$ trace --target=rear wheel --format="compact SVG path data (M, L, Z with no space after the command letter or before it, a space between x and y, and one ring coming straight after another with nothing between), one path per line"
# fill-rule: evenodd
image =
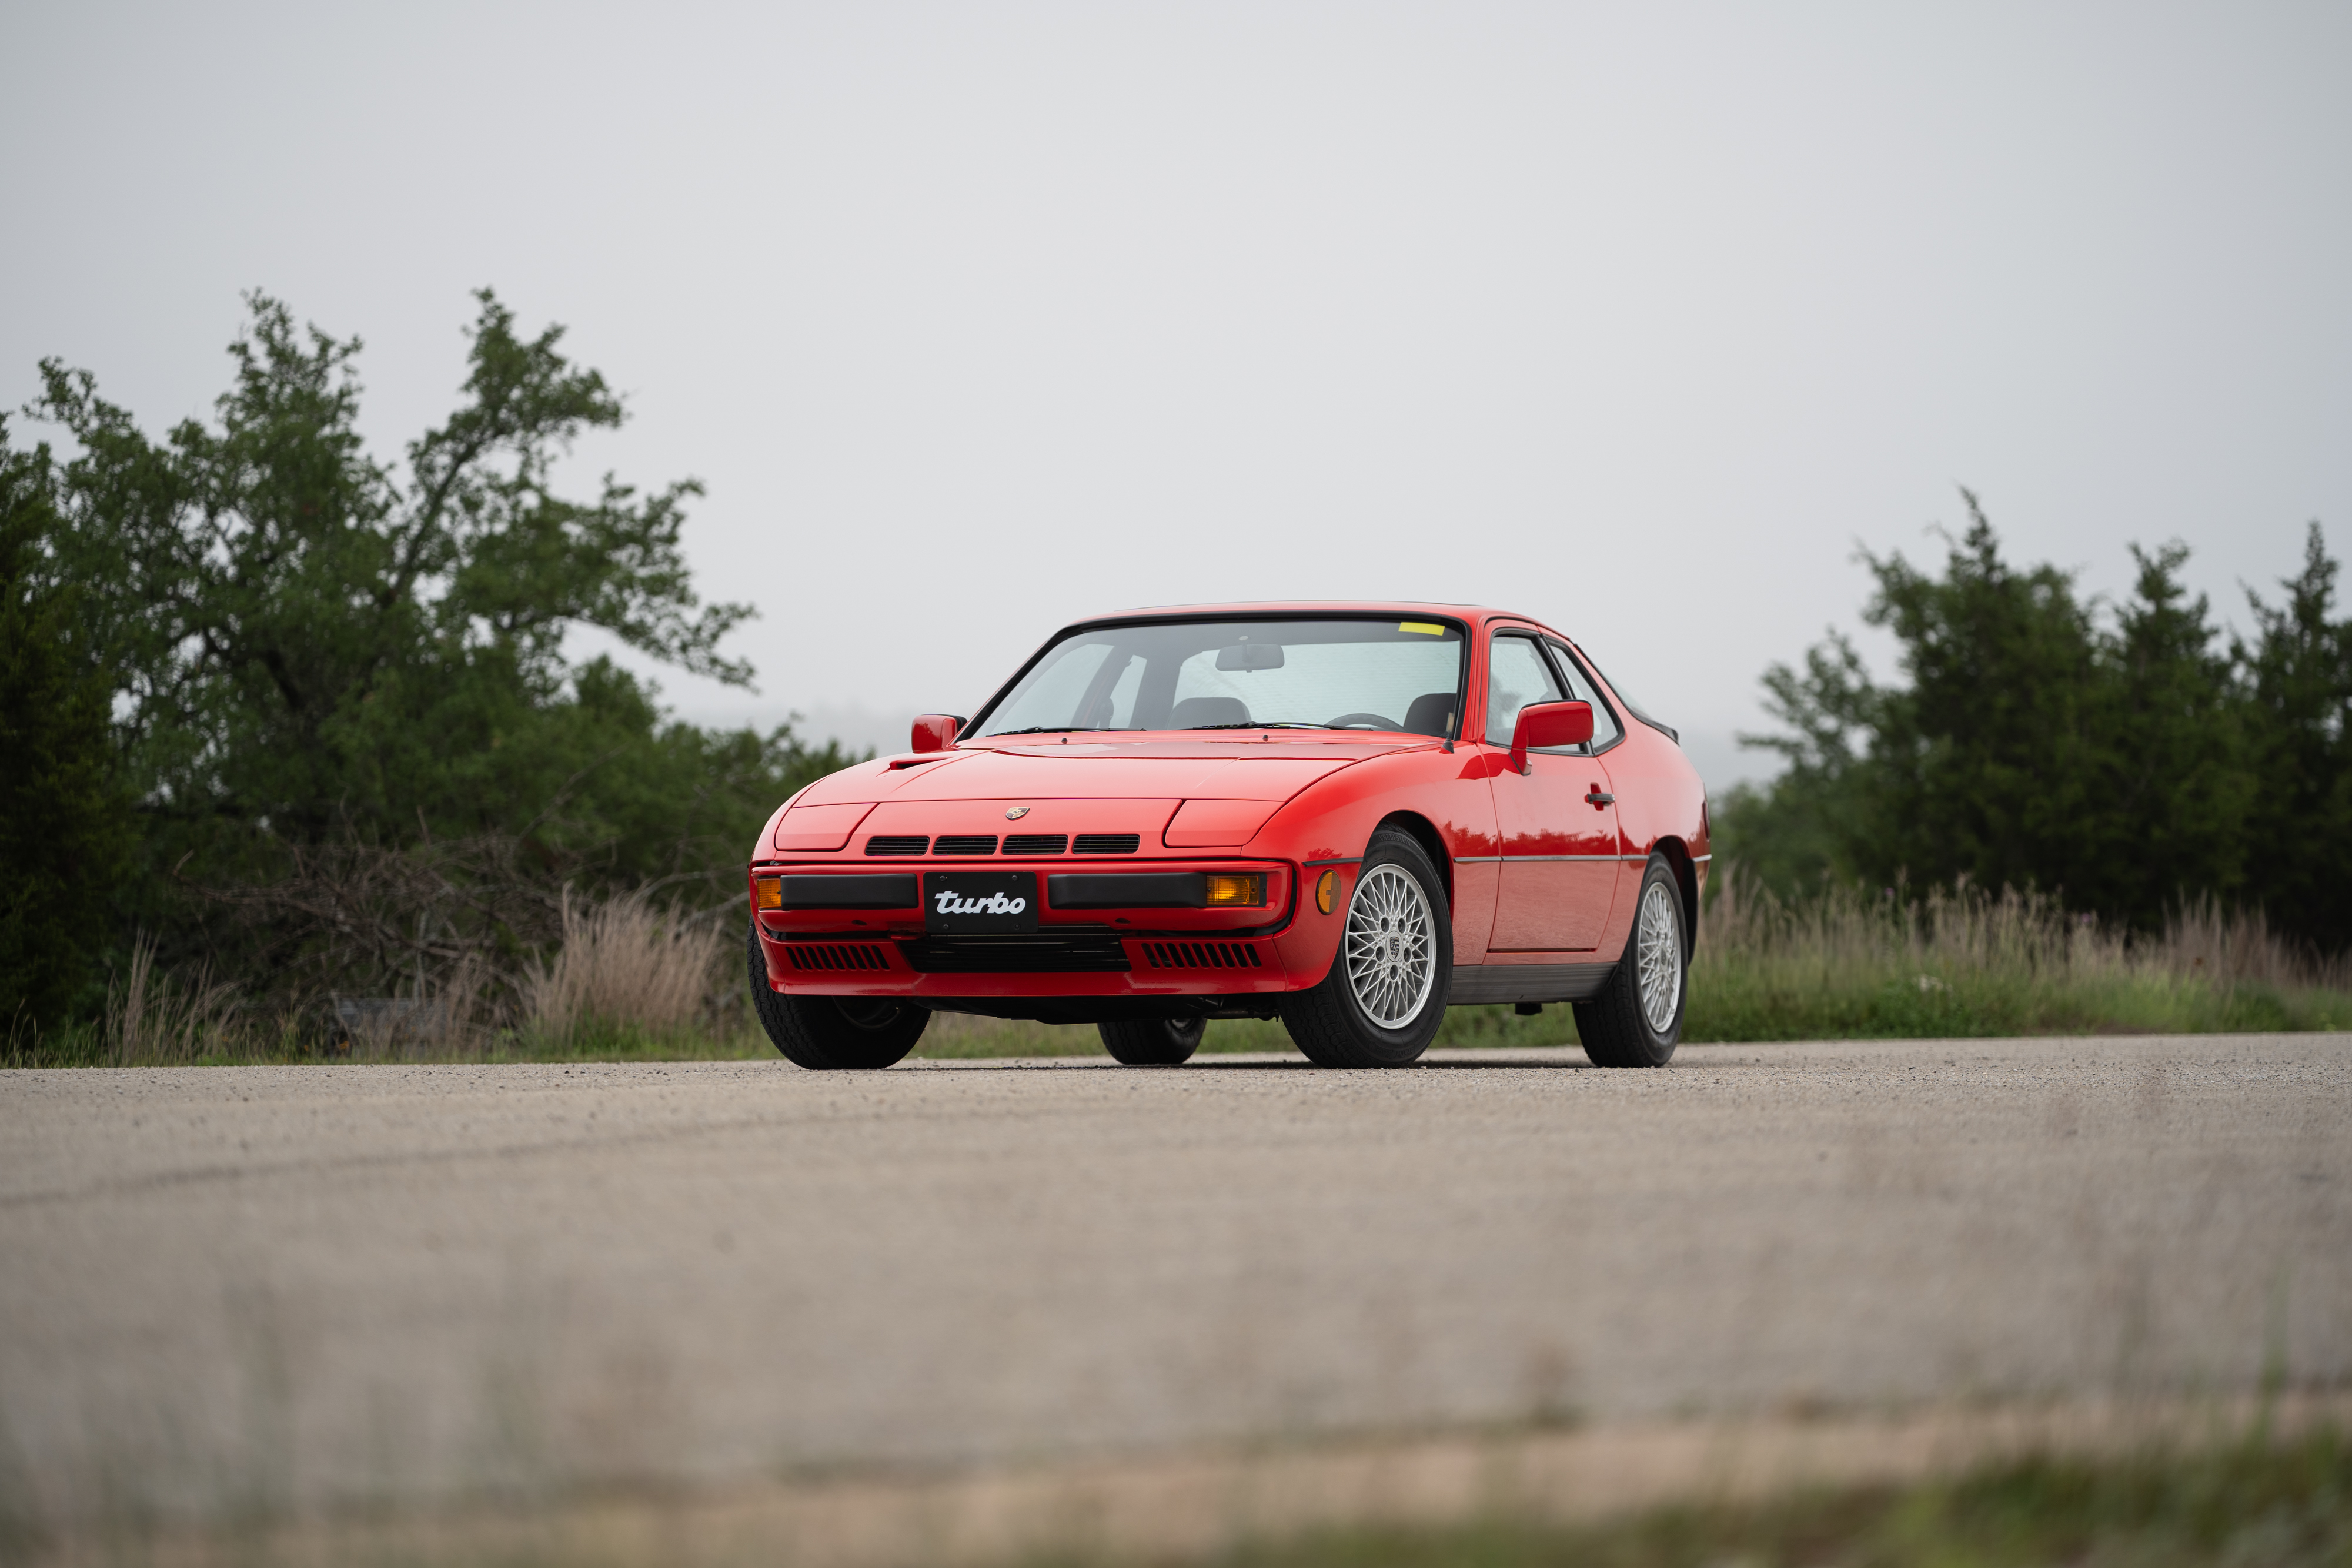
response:
M1324 982L1285 1001L1282 1013L1286 1028L1299 1050L1318 1066L1351 1068L1408 1066L1423 1054L1443 1021L1450 983L1453 953L1449 915L1439 874L1418 841L1402 831L1384 828L1372 834L1344 916L1339 950Z
M1150 1019L1100 1023L1097 1026L1107 1049L1117 1061L1125 1065L1178 1065L1189 1060L1203 1039L1206 1019L1195 1018L1187 1019Z
M885 998L804 997L778 993L771 987L756 925L748 936L749 978L755 1013L780 1053L798 1066L812 1070L876 1070L889 1067L906 1056L923 1034L930 1015L927 1009Z
M1663 1067L1671 1060L1678 1041L1686 1001L1687 965L1681 892L1671 867L1662 855L1651 856L1637 894L1634 923L1624 953L1600 994L1589 1002L1577 1003L1574 1009L1579 1033L1590 1061L1601 1067Z

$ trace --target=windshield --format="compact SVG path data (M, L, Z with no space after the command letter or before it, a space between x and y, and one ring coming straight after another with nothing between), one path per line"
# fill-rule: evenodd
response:
M1458 627L1436 622L1355 619L1159 622L1082 630L1055 643L979 723L975 736L1073 730L1144 730L1295 727L1402 731L1442 737L1454 733L1465 643Z

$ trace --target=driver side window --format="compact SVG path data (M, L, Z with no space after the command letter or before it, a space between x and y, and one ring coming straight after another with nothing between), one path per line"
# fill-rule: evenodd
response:
M1491 643L1486 683L1487 700L1485 736L1488 745L1508 747L1520 707L1532 704L1564 700L1565 695L1549 664L1532 638L1513 634L1497 634Z

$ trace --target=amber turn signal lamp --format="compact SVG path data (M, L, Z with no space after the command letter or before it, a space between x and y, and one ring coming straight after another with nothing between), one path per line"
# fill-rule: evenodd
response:
M755 898L755 908L761 910L781 910L782 906L782 879L773 877L754 878Z
M1335 904L1338 878L1336 872L1328 870L1321 873L1317 883L1315 897L1317 907L1320 913L1327 915L1332 913Z
M1206 902L1209 906L1262 906L1265 902L1265 877L1261 873L1236 874L1213 873L1206 877Z

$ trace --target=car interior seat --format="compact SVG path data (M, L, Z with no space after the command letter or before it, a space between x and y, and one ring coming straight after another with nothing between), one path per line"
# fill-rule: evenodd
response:
M1427 694L1414 699L1408 709L1402 727L1406 731L1442 738L1450 732L1456 701L1456 693L1445 691Z
M1176 703L1171 712L1169 727L1180 729L1223 724L1247 724L1254 721L1246 705L1240 698L1220 695L1187 697Z

